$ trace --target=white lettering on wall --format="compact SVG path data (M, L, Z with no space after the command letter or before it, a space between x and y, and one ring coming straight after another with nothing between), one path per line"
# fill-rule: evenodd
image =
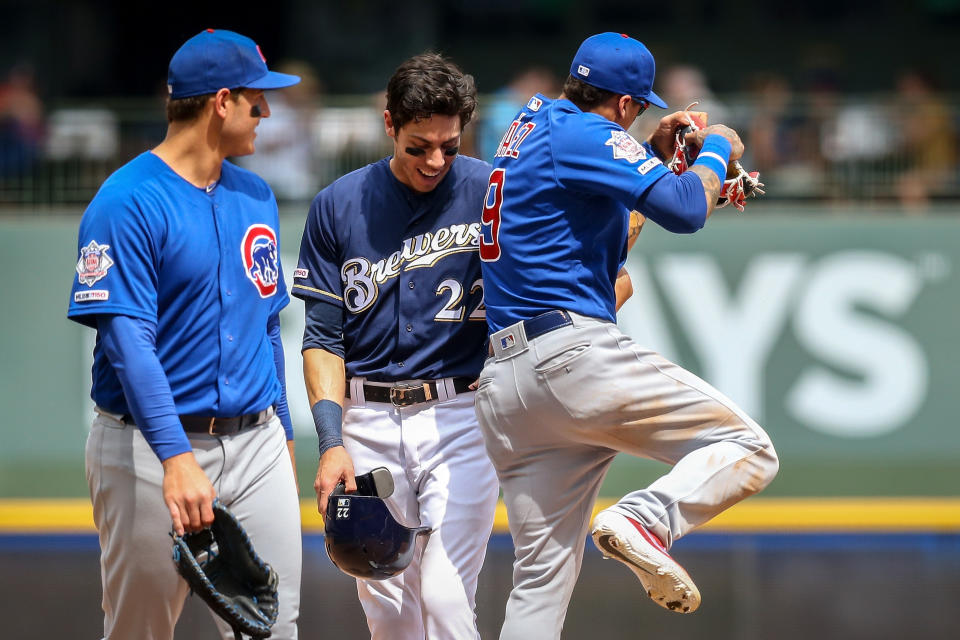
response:
M638 343L677 361L675 339L684 338L695 352L703 377L762 423L765 406L783 405L784 412L809 429L836 436L853 438L875 436L903 427L918 411L928 395L929 362L917 339L897 323L909 310L924 284L924 275L915 263L895 255L877 251L840 251L817 259L794 252L762 253L750 260L737 282L726 284L717 259L709 254L668 253L657 260L652 270L636 259L628 265L635 291L618 318L621 327ZM764 374L774 351L786 339L793 339L815 362L805 363L783 398L767 397ZM670 309L680 326L671 328L663 309ZM654 276L663 295L650 282Z
M893 323L909 309L920 290L921 280L913 264L897 256L870 251L847 251L826 257L814 266L794 316L794 330L797 338L809 352L830 367L814 366L804 371L786 398L786 409L800 421L819 431L842 436L865 436L878 435L899 428L917 411L927 394L928 366L924 353L915 339Z

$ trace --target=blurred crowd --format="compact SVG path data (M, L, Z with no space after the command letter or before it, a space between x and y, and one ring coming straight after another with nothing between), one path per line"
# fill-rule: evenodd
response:
M924 214L933 203L960 200L960 171L957 154L960 101L942 91L935 75L924 69L905 69L892 76L888 91L874 95L853 95L845 91L836 73L822 69L798 81L769 72L746 77L741 92L716 96L702 70L690 65L672 65L657 72L656 89L674 111L697 102L696 110L708 112L711 123L726 123L740 133L747 150L743 163L749 170L759 170L767 188L766 203L792 200L837 203L892 203L908 214ZM45 105L37 92L33 68L20 63L0 76L0 204L62 204L87 201L105 176L135 153L158 142L164 129L162 106ZM306 62L288 61L279 70L304 78L295 88L270 95L271 117L258 128L258 153L241 161L268 180L281 201L306 201L336 177L389 153L382 131L383 94L344 97L326 95L321 78ZM540 66L521 69L505 86L484 91L476 123L467 128L462 152L489 160L516 110L535 92L554 97L560 93L563 79ZM630 130L638 139L646 136L658 120L651 111Z

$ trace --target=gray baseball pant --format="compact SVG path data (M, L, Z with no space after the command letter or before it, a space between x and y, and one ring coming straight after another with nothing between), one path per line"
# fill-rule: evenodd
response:
M162 496L163 467L138 429L110 414L100 412L94 420L86 445L86 471L101 548L101 574L103 591L104 637L109 640L171 640L189 588L177 573L172 560L171 518ZM238 517L249 534L258 554L277 571L279 578L279 615L271 637L280 640L296 640L299 608L302 548L299 502L285 434L276 415L262 425L228 436L188 434L198 463L211 480L219 498ZM223 640L233 640L234 634L219 617L213 616Z
M673 467L647 488L630 492L611 508L644 524L669 547L677 538L767 485L778 471L778 458L765 431L725 396L698 377L632 341L615 324L570 313L573 325L559 328L528 341L521 322L491 336L494 356L486 360L476 397L476 410L488 450L500 480L515 548L514 585L508 601L501 639L558 638L581 564L595 501L610 463L618 452L661 461Z

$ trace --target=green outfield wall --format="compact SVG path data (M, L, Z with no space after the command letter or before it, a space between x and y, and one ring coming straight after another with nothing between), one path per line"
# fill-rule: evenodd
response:
M748 410L770 433L781 456L781 472L765 496L960 496L960 430L956 414L960 345L955 335L960 313L960 221L947 217L927 218L805 215L802 209L789 216L738 215L731 210L720 211L704 230L692 236L675 236L649 223L628 261L635 292L620 313L620 325L636 339L701 375ZM76 277L76 230L80 211L57 216L0 218L0 262L3 266L0 313L0 401L4 410L0 446L0 497L73 497L86 495L82 453L93 406L88 398L93 332L65 319L71 277ZM302 304L294 299L282 317L291 408L297 433L298 463L302 491L311 491L316 442L301 377ZM611 497L639 487L663 471L661 464L618 457L602 492ZM289 283L299 244L304 213L294 210L283 215L281 253Z

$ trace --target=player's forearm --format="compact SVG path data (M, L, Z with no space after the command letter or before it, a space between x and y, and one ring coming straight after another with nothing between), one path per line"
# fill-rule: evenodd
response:
M303 351L305 384L318 437L319 453L321 457L331 448L343 446L342 433L342 410L345 386L345 376L344 361L340 356L321 349L307 349Z
M644 211L645 216L672 233L693 233L702 228L706 220L704 200L704 189L699 177L688 171L680 175L666 174L656 182L636 204L636 209Z
M703 184L707 208L706 214L708 218L715 207L721 192L726 174L728 163L732 157L738 157L742 152L742 146L736 133L722 125L715 125L697 134L702 135L709 131L715 131L723 133L710 133L704 137L696 162L688 169L699 177ZM734 149L734 141L738 146Z
M615 282L615 310L618 311L628 299L632 296L633 292L632 281L625 267L621 267L617 275Z
M629 217L627 240L627 250L630 251L638 238L646 218L643 214L635 210L630 212Z
M285 361L281 338L279 314L274 314L268 319L267 332L272 346L275 366L281 390L281 394L275 404L276 413L284 428L288 442L292 441L294 437L291 418L288 406L285 376Z
M304 379L309 402L311 407L321 400L330 400L342 406L345 393L345 367L343 358L337 355L321 349L305 349L303 355Z
M702 180L704 191L704 196L706 200L706 217L709 218L716 205L722 189L722 183L713 170L701 165L693 165L688 170L698 176Z
M161 461L193 450L179 419L170 386L155 350L155 326L144 320L120 315L104 315L98 319L98 330L102 346L121 384L128 407L138 427L151 448Z

